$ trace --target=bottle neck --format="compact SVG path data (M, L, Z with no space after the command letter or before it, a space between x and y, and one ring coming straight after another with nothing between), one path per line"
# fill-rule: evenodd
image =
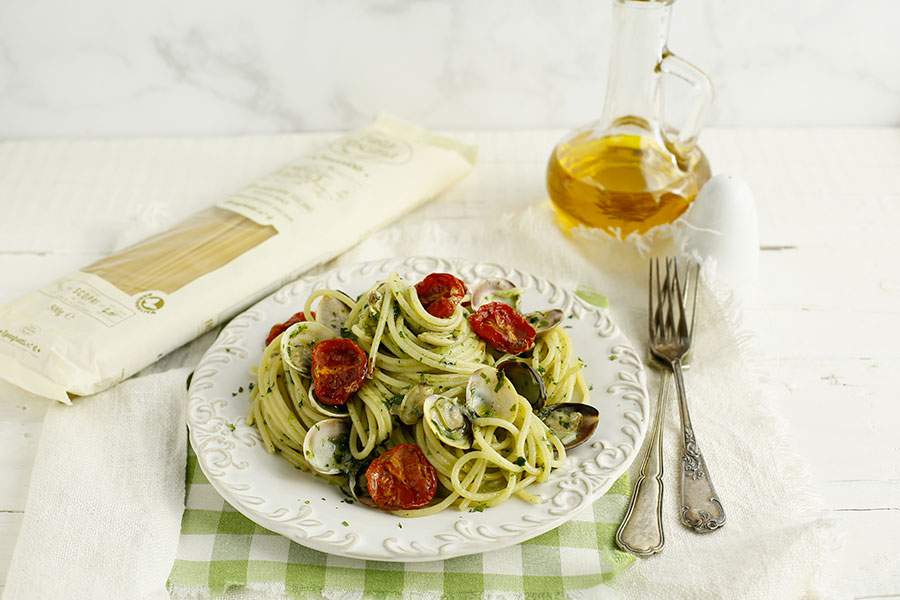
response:
M666 49L671 9L670 2L639 0L614 0L612 32L612 51L602 120L608 127L625 117L636 117L652 124L658 120L659 88L657 80L657 67Z

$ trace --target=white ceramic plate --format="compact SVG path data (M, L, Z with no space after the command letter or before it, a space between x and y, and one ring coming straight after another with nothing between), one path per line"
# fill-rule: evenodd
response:
M188 420L191 441L200 466L212 485L233 507L258 524L313 549L353 558L389 561L427 561L483 552L522 542L562 524L607 491L632 462L646 432L648 402L644 372L638 353L613 323L606 311L587 305L568 290L522 272L491 264L429 258L413 258L366 263L337 269L321 276L303 278L285 287L232 320L204 356L195 371L189 391ZM592 389L592 402L601 412L600 424L590 441L569 452L567 466L556 471L549 481L528 489L545 497L543 504L530 504L515 498L480 513L449 510L427 517L403 520L388 513L345 502L339 489L292 467L288 462L266 452L255 429L246 424L252 368L257 365L270 327L300 310L311 291L325 287L342 289L354 296L394 270L410 282L417 282L430 272L453 272L471 286L477 279L503 277L524 288L523 311L557 307L565 312L575 348L588 367L583 372Z

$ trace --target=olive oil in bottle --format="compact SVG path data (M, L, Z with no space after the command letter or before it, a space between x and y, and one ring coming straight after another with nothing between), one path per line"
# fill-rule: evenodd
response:
M672 53L668 47L669 22L673 0L613 0L612 50L606 92L601 119L566 135L557 145L549 159L546 179L550 197L567 225L581 224L623 238L642 236L655 227L673 222L686 210L710 175L710 166L696 143L704 115L712 98L712 84L703 72ZM689 83L694 99L677 130L667 123L665 84L675 80Z
M579 224L599 229L624 238L633 233L643 235L654 227L674 221L686 210L710 175L709 163L699 149L688 156L687 163L682 167L669 151L649 137L640 135L611 135L599 138L586 131L558 145L550 157L547 172L547 186L550 197L569 226Z

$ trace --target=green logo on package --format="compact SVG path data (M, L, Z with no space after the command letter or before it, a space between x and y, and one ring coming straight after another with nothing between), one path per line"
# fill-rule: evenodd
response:
M137 298L135 305L139 311L149 314L154 314L160 310L165 304L165 300L161 297L153 293L146 293Z

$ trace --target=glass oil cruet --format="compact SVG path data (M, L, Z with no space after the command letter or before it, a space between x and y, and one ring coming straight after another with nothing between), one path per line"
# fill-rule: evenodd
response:
M566 135L553 150L547 169L547 187L552 200L567 226L586 225L623 239L636 235L641 236L656 226L672 222L686 210L710 175L708 161L696 144L703 117L712 99L712 84L703 72L670 52L667 47L672 0L613 0L613 40L607 89L601 118ZM679 131L664 124L663 78L667 74L690 84L695 96Z

